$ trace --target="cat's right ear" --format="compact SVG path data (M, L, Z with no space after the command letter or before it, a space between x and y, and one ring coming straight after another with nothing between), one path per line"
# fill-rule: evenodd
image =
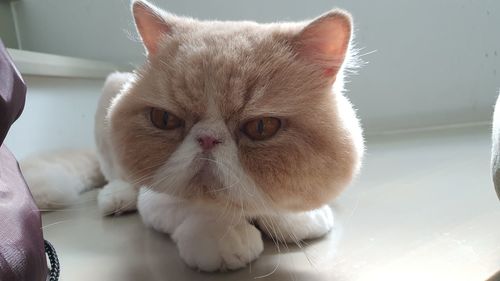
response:
M159 48L159 44L162 37L171 32L172 26L165 18L162 14L163 12L158 8L143 0L132 0L132 10L137 30L141 38L147 52L148 56L156 54Z

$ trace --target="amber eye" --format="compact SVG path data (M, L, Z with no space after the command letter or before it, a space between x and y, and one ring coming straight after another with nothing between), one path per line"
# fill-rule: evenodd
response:
M152 108L150 112L150 118L153 125L160 129L165 130L170 130L178 128L183 126L184 122L179 118L175 115L167 111L165 111L161 109L156 108Z
M255 119L249 121L243 125L242 130L250 139L259 141L268 139L275 135L281 127L281 121L279 118L271 117L264 117Z

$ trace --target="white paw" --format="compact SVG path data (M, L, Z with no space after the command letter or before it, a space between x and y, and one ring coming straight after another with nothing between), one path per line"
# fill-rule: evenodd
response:
M308 239L313 239L321 237L325 235L333 228L334 220L331 208L327 204L321 208L305 212L295 213L289 213L278 216L269 216L257 218L257 223L260 229L273 238L285 242L295 242Z
M260 232L257 228L245 221L237 225L232 225L214 221L209 222L205 221L201 221L196 218L188 218L176 229L172 237L178 246L181 258L190 266L205 271L217 271L234 270L244 267L249 263L257 258L263 252L263 243Z
M137 207L143 222L146 226L151 227L157 231L170 234L174 231L176 227L180 225L187 214L187 212L183 207L182 201L166 194L155 192L146 188L141 188L138 198Z
M137 198L138 194L136 190L128 183L120 180L115 180L105 185L98 195L97 199L98 205L100 212L104 215L120 214L124 212L132 211L136 210L137 206Z

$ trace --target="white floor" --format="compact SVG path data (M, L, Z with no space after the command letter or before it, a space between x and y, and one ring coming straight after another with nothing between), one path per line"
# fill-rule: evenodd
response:
M196 272L185 266L179 258L175 246L169 237L143 227L136 214L110 218L101 218L96 209L95 192L84 194L81 204L70 209L43 214L44 236L53 243L58 251L62 266L62 280L74 281L191 280L297 280L316 280L485 280L500 270L500 202L497 198L491 181L489 165L490 146L489 127L472 128L374 137L369 139L367 156L361 176L333 205L336 215L336 228L327 238L317 241L311 241L302 249L295 246L281 247L280 254L272 242L267 241L264 254L248 268L234 272L210 274Z

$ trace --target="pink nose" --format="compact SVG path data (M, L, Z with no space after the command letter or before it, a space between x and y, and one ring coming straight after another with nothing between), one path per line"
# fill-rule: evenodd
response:
M218 139L212 136L206 135L202 135L197 138L197 141L204 151L207 151L213 149L216 145L221 143L222 142Z

